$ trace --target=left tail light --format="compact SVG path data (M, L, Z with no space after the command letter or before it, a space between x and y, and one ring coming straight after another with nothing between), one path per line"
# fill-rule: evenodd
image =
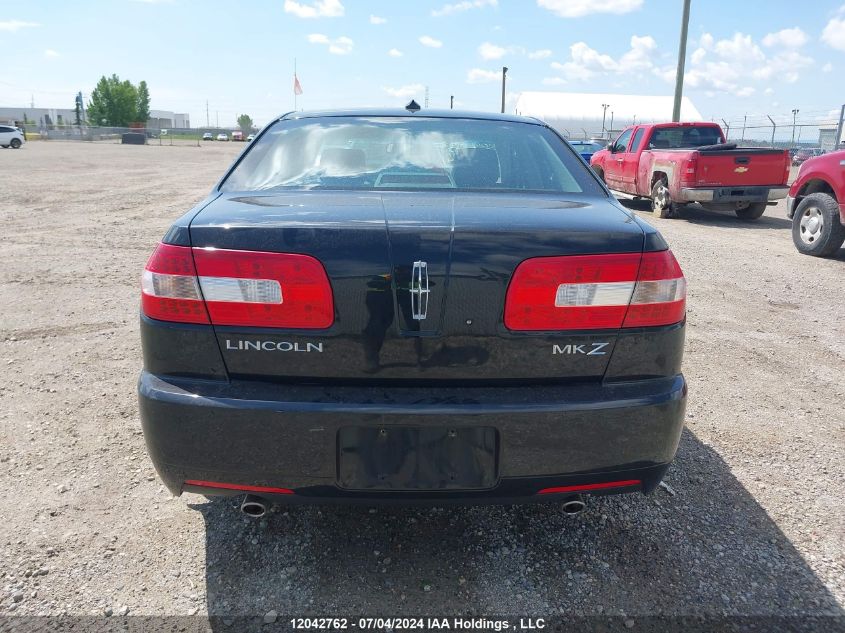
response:
M147 316L159 320L222 325L303 329L323 329L331 326L334 320L333 294L326 272L319 261L308 255L205 248L194 248L159 244L146 266L142 281L142 309Z
M669 325L682 321L685 314L686 284L682 271L670 250L655 252L531 258L522 262L515 271L507 290L504 315L504 326L513 331L554 331L608 329Z

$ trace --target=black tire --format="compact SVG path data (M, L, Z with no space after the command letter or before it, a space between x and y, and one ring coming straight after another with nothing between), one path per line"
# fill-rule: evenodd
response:
M664 179L659 179L653 184L651 195L651 206L654 217L664 219L672 216L675 208L675 206L671 199L668 187L668 182Z
M18 149L20 148L22 143L21 143L20 139L16 138L12 138L10 142L10 146L14 149Z
M735 208L735 213L740 220L747 221L753 221L759 219L765 212L767 204L763 202L759 203L750 203L746 206Z
M839 206L835 198L825 193L814 193L805 197L797 207L793 216L792 238L797 250L803 254L821 257L831 256L840 248L845 240L845 228L840 221Z

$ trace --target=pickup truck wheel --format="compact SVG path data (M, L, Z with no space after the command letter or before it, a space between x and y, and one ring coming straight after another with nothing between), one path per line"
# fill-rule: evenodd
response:
M763 202L764 203L752 203L742 206L738 206L735 210L736 215L742 220L747 221L752 221L761 217L766 210L767 204Z
M797 207L793 217L792 237L797 250L804 254L822 257L833 255L845 241L845 229L840 220L838 202L831 196L824 193L814 193L805 197Z
M674 205L672 202L667 181L660 179L653 185L651 199L653 216L663 219L668 218L672 215Z
M21 143L20 139L14 138L13 138L10 143L11 147L14 149L18 149L21 147Z

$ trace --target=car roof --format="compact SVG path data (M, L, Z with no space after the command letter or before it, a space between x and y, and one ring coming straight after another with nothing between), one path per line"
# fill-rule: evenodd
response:
M492 121L526 123L547 126L544 122L536 118L505 114L476 111L427 109L414 112L401 108L362 108L360 109L345 109L290 112L279 117L278 120L336 117L409 117L455 119L487 120Z

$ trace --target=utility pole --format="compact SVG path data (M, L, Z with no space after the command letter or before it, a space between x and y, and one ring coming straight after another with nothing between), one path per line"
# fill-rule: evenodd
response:
M450 110L454 108L454 95L451 95L450 98Z
M609 130L607 131L609 132L608 136L609 136L613 133L613 129L614 113L615 112L611 111L610 126Z
M602 130L602 137L603 139L606 135L606 129L605 125L606 117L606 112L610 104L603 104L605 103L601 104L603 109Z
M682 20L676 80L673 109L673 116L672 121L676 122L680 121L681 100L682 98L686 51L691 0L684 0L683 15Z
M501 105L501 113L505 113L506 89L506 75L508 71L508 67L502 67L502 82Z
M727 142L729 137L730 131L730 125L723 117L721 120L724 125L726 129L725 134L725 141Z
M215 127L219 128L219 111L216 111L216 125Z
M209 106L209 103L207 99L206 104L207 123L207 127L210 127Z
M745 129L746 131L747 114L745 114L743 120L743 124L741 141L744 141Z
M796 121L796 117L798 112L799 114L799 109L795 108L797 109L792 109L793 119L792 135L792 139L791 144L794 145L795 141Z
M424 106L425 108L429 108L429 86L425 86L425 91Z

